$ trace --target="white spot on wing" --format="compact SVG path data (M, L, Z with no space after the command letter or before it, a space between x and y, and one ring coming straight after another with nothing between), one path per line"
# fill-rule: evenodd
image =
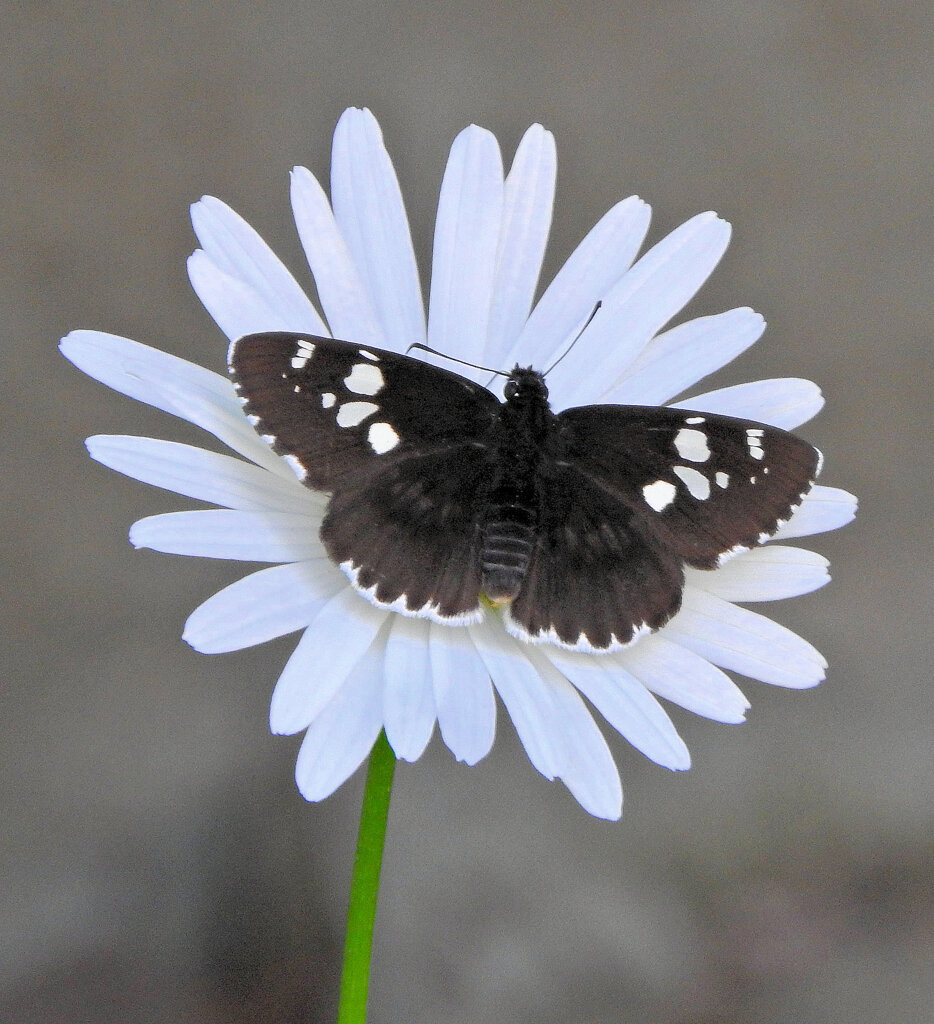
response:
M356 394L374 396L384 387L383 375L378 367L369 363L361 363L353 366L350 374L344 379L344 383L348 390Z
M336 396L332 393L326 392L321 395L322 408L328 409L334 406L336 401Z
M764 430L760 428L747 428L746 433L746 438L750 456L755 459L760 460L764 458L764 451L761 440L764 434Z
M383 422L375 422L368 429L368 442L376 454L381 455L393 449L400 441L399 436L389 423Z
M688 417L685 421L686 424L691 425L697 425L705 423L705 418L702 416L691 416L693 417Z
M360 355L375 362L379 362L379 357L371 351L362 348L358 350Z
M699 430L685 427L679 430L674 439L674 443L681 458L693 462L706 462L710 457L711 453L705 433Z
M700 501L708 498L710 494L710 482L704 474L690 467L682 466L675 466L673 471L685 485L692 496Z
M295 369L303 369L312 356L315 350L315 344L306 339L298 339L295 353L291 361L291 366Z
M339 407L336 419L339 427L353 427L358 425L369 416L378 411L378 406L372 403L364 402L346 402Z
M641 488L643 495L648 505L656 512L661 512L674 501L676 494L676 487L672 483L662 480L658 480Z
M718 471L715 476L716 485L725 489L728 485L729 481L729 477L727 473L720 471Z

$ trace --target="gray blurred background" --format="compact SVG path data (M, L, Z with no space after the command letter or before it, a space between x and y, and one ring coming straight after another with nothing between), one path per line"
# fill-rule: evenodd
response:
M859 493L863 512L850 529L812 540L835 564L828 589L766 610L813 641L831 662L826 684L798 694L740 680L753 705L747 724L732 728L672 712L695 757L692 772L673 775L613 739L628 798L621 823L596 822L531 768L503 715L494 752L474 770L456 765L436 737L423 760L396 774L370 1006L373 1024L614 1024L775 1024L931 1021L934 953L931 716L931 361L934 60L931 5L912 2L535 3L98 3L4 4L2 191L4 665L0 733L0 1020L18 1022L332 1022L345 906L361 789L359 774L323 805L306 805L292 785L297 740L267 734L268 697L292 640L229 656L201 657L179 639L188 612L242 569L131 550L125 535L133 519L186 504L92 464L81 443L92 432L137 433L200 442L197 432L116 395L75 371L54 347L70 328L100 327L220 369L226 344L188 287L184 260L194 245L186 207L206 192L230 202L307 281L288 206L287 171L298 162L326 176L332 127L345 105L370 105L381 122L402 181L422 267L427 266L437 189L451 138L471 120L496 131L508 161L525 126L538 119L557 135L560 186L546 280L605 208L634 191L654 205L653 240L699 210L716 209L736 226L728 256L689 314L751 304L771 322L763 341L710 386L773 375L805 375L824 386L827 409L803 431L827 453L824 481Z

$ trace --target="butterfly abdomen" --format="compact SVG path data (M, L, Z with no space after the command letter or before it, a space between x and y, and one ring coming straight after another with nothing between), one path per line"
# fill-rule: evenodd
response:
M482 574L482 590L491 601L499 603L514 599L517 595L528 568L534 545L537 518L532 510L514 502L490 504L482 530L481 564Z

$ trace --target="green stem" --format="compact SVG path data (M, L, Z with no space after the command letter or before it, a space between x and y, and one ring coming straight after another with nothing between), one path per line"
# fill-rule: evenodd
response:
M382 730L370 754L351 885L338 1016L338 1024L365 1024L366 1018L372 943L381 865L396 757L386 737Z

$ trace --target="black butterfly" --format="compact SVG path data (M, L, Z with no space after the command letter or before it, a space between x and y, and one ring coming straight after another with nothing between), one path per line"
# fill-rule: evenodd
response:
M231 345L229 367L249 419L310 488L331 493L320 536L330 557L373 604L452 625L480 621L485 599L505 606L506 629L525 640L552 642L571 649L602 652L619 649L665 624L680 608L685 565L711 570L732 554L760 545L786 521L812 485L820 467L820 452L786 431L754 422L669 408L604 405L577 407L553 414L542 373L516 366L507 378L504 403L484 387L457 374L407 356L337 340L292 333L246 335Z

